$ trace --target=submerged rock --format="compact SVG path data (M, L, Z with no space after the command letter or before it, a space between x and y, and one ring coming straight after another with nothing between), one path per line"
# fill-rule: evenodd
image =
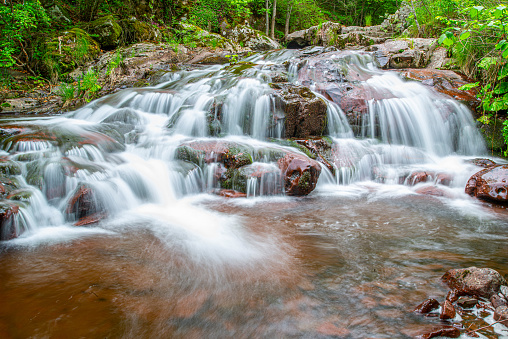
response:
M497 294L500 290L500 286L507 284L505 279L495 270L488 268L469 267L464 269L451 269L442 276L442 280L449 286L453 293L452 302L456 300L456 297L464 295L480 297L489 299L492 295Z
M460 297L457 301L457 305L463 308L471 308L477 305L478 304L478 300L475 298L474 298L463 296L464 297Z
M466 185L465 192L470 195L478 198L501 203L508 203L508 165L497 165L495 166L491 166L478 172L472 176L471 176Z

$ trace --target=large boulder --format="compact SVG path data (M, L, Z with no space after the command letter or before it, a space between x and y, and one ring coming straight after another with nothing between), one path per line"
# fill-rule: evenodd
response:
M218 34L209 32L197 26L186 23L180 23L178 37L188 46L200 47L219 48L223 50L227 50L233 52L240 52L245 50L244 47L251 47L247 44L242 44L231 35L222 36Z
M469 267L464 269L452 269L446 272L442 277L442 279L452 291L453 299L463 295L480 297L489 299L500 291L500 287L507 284L505 279L495 270L488 268Z
M411 24L412 11L409 6L401 6L394 14L390 14L380 25L383 30L394 33L399 35L405 31Z
M99 55L100 51L99 45L88 33L81 29L77 28L73 28L62 32L56 36L47 38L45 44L47 52L44 61L45 72L50 75L59 73L64 74L72 71L81 65L94 59Z
M158 28L145 22L140 21L135 17L130 17L132 18L122 20L118 22L122 29L123 36L122 38L125 42L132 43L147 41L158 41L161 37L161 33Z
M247 25L238 25L231 30L227 29L222 32L222 35L231 40L235 42L241 46L248 48L255 51L259 51L277 49L281 48L280 44L268 37L263 33L250 27Z
M236 142L217 139L196 141L184 142L176 149L175 158L195 164L205 169L213 179L209 184L214 186L207 189L223 188L253 195L269 195L280 194L284 192L288 195L307 195L315 188L321 169L320 163L301 153L284 148L276 147L263 147L256 150L250 146Z
M109 50L116 48L120 43L123 32L121 27L112 14L98 19L94 21L89 24L88 29L89 33L95 35L102 49Z
M324 134L326 129L327 106L324 100L316 96L311 90L306 87L287 83L272 83L271 87L275 90L276 106L284 112L285 116L285 137L307 138L311 136L320 136Z
M309 46L331 46L335 45L336 40L342 31L342 26L338 23L326 22L320 25L314 26L307 29L294 32L290 34L286 37L287 47L290 48L301 48Z
M353 26L342 27L341 23L325 22L323 24L311 27L305 30L297 31L289 34L286 38L288 48L301 48L309 46L335 46L342 49L350 45L354 45L367 46L381 43L392 36L392 34L384 30L380 25L367 27Z
M381 68L388 69L415 68L423 68L427 66L430 61L437 44L435 39L413 38L407 38L409 39L389 40L381 44L375 44L365 49L368 51L373 51L376 58Z
M482 170L471 176L466 185L465 192L470 195L478 198L496 202L504 203L508 203L508 165L494 165Z

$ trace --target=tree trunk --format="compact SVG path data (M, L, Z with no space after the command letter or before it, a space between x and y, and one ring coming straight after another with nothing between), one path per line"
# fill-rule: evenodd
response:
M265 13L266 33L267 37L269 34L269 29L270 25L269 20L269 0L266 0L265 3L265 8L266 12Z
M417 19L417 17L415 9L413 0L411 0L411 7L414 17L415 21L418 31L418 36L416 37L419 37L421 33L421 29L419 23Z
M289 34L289 31L290 17L292 9L292 2L289 2L288 4L288 8L286 14L285 32L284 35L285 39Z
M274 0L273 5L272 17L271 26L271 38L274 39L275 39L275 26L276 10L277 0Z

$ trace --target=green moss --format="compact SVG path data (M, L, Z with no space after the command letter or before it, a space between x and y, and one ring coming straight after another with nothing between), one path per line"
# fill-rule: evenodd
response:
M247 176L238 169L236 168L231 168L227 170L225 175L227 179L221 182L221 187L227 189L232 189L243 193L247 193Z
M305 171L301 176L298 182L298 187L304 191L306 191L311 188L311 182L310 184L311 176L311 175L309 171Z
M4 176L19 175L21 174L21 168L19 164L13 161L7 160L9 161L0 161L0 175Z
M23 189L10 193L9 198L11 200L17 201L21 201L28 202L32 196L32 194L33 194L31 190Z
M92 34L97 37L97 40L103 49L112 49L116 47L120 44L120 39L123 32L121 27L112 15L109 15L98 19L88 24L88 31Z
M44 62L45 70L49 75L69 73L81 65L96 58L100 52L99 44L95 40L91 38L89 34L79 28L72 28L71 30L65 31L56 36L50 37L45 42L46 48L46 52L44 56Z
M176 149L175 156L176 159L179 160L187 161L195 164L199 166L203 165L202 164L205 153L204 151L196 150L188 146L181 146Z

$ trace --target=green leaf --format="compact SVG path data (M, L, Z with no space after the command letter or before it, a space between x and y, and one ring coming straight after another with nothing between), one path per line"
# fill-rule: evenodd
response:
M442 34L439 38L437 42L439 43L437 44L442 44L445 39L447 38L446 34Z
M463 85L464 86L459 87L459 90L466 90L466 91L479 86L479 82L474 82L476 83L471 83Z
M497 85L493 91L494 93L500 95L498 94L503 94L508 93L508 82L502 82Z
M508 49L505 49L502 54L502 57L506 59L508 58Z
M494 16L497 20L498 19L502 18L503 15L503 11L502 10L496 9L494 12Z
M464 32L460 34L459 38L461 41L466 39L470 37L471 36L471 32L469 31L464 31Z
M449 38L445 38L447 39L444 39L443 44L448 47L452 46L454 42L453 41L453 40Z
M496 64L497 62L496 58L492 57L484 57L480 62L478 65L478 67L486 70L491 66Z
M500 41L495 45L495 49L497 50L501 49L503 50L507 48L508 46L507 42L504 39Z

